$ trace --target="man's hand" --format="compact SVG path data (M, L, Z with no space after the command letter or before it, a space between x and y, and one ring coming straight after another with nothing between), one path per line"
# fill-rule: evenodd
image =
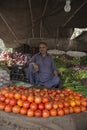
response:
M38 71L39 69L39 68L37 64L33 62L32 64L34 68L35 71Z
M53 74L56 76L58 76L58 72L55 70Z

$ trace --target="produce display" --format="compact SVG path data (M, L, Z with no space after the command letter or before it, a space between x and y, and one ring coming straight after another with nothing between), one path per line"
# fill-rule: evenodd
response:
M6 112L12 112L16 114L19 113L23 115L27 115L29 117L41 117L46 118L50 116L54 117L57 116L62 116L73 113L77 113L77 114L81 112L85 112L87 109L87 98L84 97L81 93L77 92L74 91L68 88L61 90L55 89L57 90L44 88L43 89L35 88L27 88L23 86L18 86L20 87L15 86L11 86L9 87L4 87L0 89L0 110L4 110Z
M0 87L3 87L1 86L6 85L10 83L10 76L9 72L5 69L1 68L1 65L0 68Z
M58 56L54 56L54 58L56 65L58 69L59 75L60 73L60 78L63 84L63 88L69 88L77 92L78 92L82 93L86 98L87 96L87 56L83 57L77 57L71 58L73 57L68 57L65 55L61 56L62 57ZM85 78L85 82L81 82L84 81Z
M21 65L25 65L28 61L29 63L29 56L25 55L24 55L21 53L16 52L12 52L12 53L7 51L3 51L0 56L0 60L2 60L3 62L3 60L7 61L7 65L10 66L14 64Z
M0 55L0 65L5 66L7 66L9 69L10 70L10 74L11 80L26 81L26 68L29 63L30 57L28 54L24 55L22 53L14 52L3 51Z

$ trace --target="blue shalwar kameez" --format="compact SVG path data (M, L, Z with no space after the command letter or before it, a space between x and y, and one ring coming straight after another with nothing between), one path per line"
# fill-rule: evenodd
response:
M28 81L29 79L30 84L35 85L43 85L49 88L53 88L57 87L60 81L59 77L58 76L54 76L53 73L56 69L56 66L55 66L53 58L52 59L51 55L49 55L48 53L46 57L42 57L41 53L39 53L37 54L31 58L31 63L34 62L39 66L39 70L36 72L34 69L33 65L31 64L29 64L27 75Z

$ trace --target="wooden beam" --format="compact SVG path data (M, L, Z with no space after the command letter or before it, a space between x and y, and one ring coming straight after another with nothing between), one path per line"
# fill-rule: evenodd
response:
M75 10L75 11L68 19L63 25L64 28L72 19L80 10L87 2L87 0L85 0L80 6L80 7Z
M7 22L5 18L2 14L1 12L0 15L0 16L3 21L12 34L18 44L18 40L16 35L10 26Z
M48 0L46 0L44 8L42 14L40 22L40 37L42 37L42 19L46 11L47 6L48 2Z
M31 19L32 29L32 37L34 38L35 37L34 32L34 24L33 15L32 11L31 0L28 0L28 2L30 10Z

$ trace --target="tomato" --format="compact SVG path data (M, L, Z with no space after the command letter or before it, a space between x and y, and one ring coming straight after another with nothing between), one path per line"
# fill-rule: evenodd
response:
M13 91L14 90L14 86L9 87L10 90Z
M33 95L29 95L27 99L29 102L33 102L34 100L34 96Z
M56 102L53 103L53 108L56 109L58 109L58 103Z
M6 111L4 112L11 112L12 110L12 106L10 105L6 105L4 110Z
M47 102L46 104L45 102L45 109L49 110L52 109L52 103L51 102Z
M58 109L57 112L58 116L63 116L64 114L64 113L63 109Z
M14 99L14 92L9 92L8 97L12 99L13 97Z
M28 91L29 93L33 93L33 88L29 88Z
M65 88L64 90L68 92L73 91L69 88Z
M73 109L75 113L80 113L81 111L80 107L79 106L75 106Z
M70 106L69 109L69 113L73 113L74 112L73 107Z
M77 106L76 105L76 102L73 100L70 101L70 106L73 107Z
M64 106L62 102L58 102L58 108L63 108Z
M20 99L21 98L21 94L19 93L15 93L14 97L16 98L14 99Z
M81 100L82 101L87 101L87 98L82 97Z
M76 106L80 106L81 105L81 101L79 100L75 100Z
M55 91L59 94L61 93L61 90L60 91L59 89Z
M59 96L57 94L54 100L56 101L59 101Z
M23 107L20 109L20 114L25 115L27 114L27 109Z
M4 89L2 89L1 91L1 95L2 93L5 97L5 94L9 93L8 92L8 90Z
M0 97L0 101L3 102L5 101L5 96L1 94Z
M86 111L86 107L84 106L80 106L81 112L85 112Z
M35 113L36 118L37 117L41 117L42 115L42 114L41 110L36 110Z
M37 110L37 106L38 107L36 103L34 103L34 102L30 104L30 109L34 111Z
M40 103L39 105L38 103L38 108L39 110L43 110L45 107L46 106L42 103Z
M12 98L9 103L11 106L15 106L17 102L15 98Z
M48 97L42 97L42 101L43 103L47 103L49 101Z
M80 96L76 96L78 95L74 96L75 99L80 100Z
M53 91L49 89L48 92L48 94L51 94L52 92Z
M42 103L41 102L42 100L40 96L35 96L35 100L34 100L36 104Z
M50 111L50 115L53 116L57 116L57 110L55 109L51 109Z
M64 104L65 107L69 107L69 102L67 101L65 101Z
M27 96L23 94L21 97L23 101L26 101L27 100Z
M6 95L5 96L6 98L9 97L9 92L4 94Z
M10 98L6 98L5 101L6 104L10 104L9 103L11 99Z
M69 101L69 97L65 97L64 100L65 101Z
M27 116L32 117L34 116L34 111L30 109L28 109L27 114Z
M42 92L41 90L40 95L43 96L44 94L43 90Z
M69 114L70 112L68 107L64 108L63 109L65 114Z
M65 98L63 93L60 93L60 98L63 99Z
M13 105L12 112L17 114L18 113L20 112L20 106L16 105L14 107Z
M81 101L81 105L87 107L87 102L85 101Z
M5 106L5 103L4 102L0 102L0 110L4 110Z
M21 107L23 106L23 102L25 102L21 99L18 99L17 101L17 105Z
M28 107L29 109L30 103L28 101L24 101L23 103L23 107L27 109Z
M47 118L51 115L50 114L49 111L45 109L45 110L42 111L42 117Z

